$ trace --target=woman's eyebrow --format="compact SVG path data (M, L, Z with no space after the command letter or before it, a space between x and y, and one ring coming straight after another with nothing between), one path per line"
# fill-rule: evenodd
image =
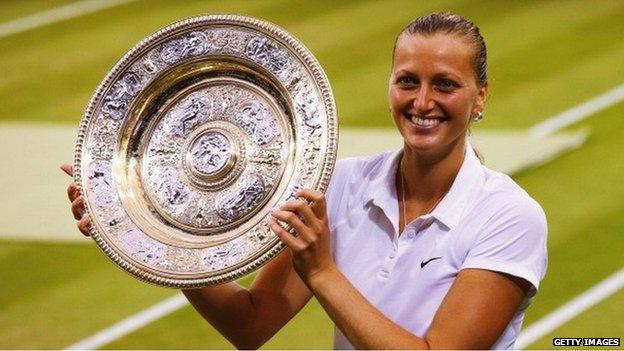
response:
M410 71L405 69L399 69L396 73L396 75L412 75L414 74Z
M456 74L451 71L443 71L436 73L433 77L433 79L450 79L458 82L463 81L460 76Z

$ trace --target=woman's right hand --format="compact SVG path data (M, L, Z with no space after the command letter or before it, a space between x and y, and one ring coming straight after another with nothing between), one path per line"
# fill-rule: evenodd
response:
M78 221L77 226L81 233L86 236L89 236L89 228L91 224L91 220L88 214L85 213L85 208L84 197L80 193L79 187L76 183L72 181L67 189L67 193L69 200L71 203L71 210L74 217ZM68 164L62 164L60 167L62 171L71 177L73 177L73 167Z

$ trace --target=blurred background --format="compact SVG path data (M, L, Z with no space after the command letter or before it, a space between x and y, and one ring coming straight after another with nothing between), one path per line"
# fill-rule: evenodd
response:
M137 0L133 1L7 0L0 1L0 155L2 159L0 244L0 349L61 349L99 334L98 343L78 344L107 349L228 349L233 347L187 305L180 302L176 291L152 286L133 279L114 266L91 241L80 236L71 218L65 192L69 179L57 167L72 160L76 129L93 91L111 67L141 39L172 22L194 15L227 12L259 17L279 25L301 40L317 57L328 76L335 94L342 132L391 134L393 125L387 111L387 82L394 37L411 19L433 11L449 10L473 20L481 29L488 45L490 94L483 122L473 127L473 133L498 139L482 149L485 158L510 145L511 136L524 138L509 151L520 159L530 152L535 158L519 167L504 169L546 209L549 225L549 271L524 321L525 334L519 346L530 348L553 348L552 337L624 337L624 270L624 88L624 1L381 1L253 1ZM316 301L311 301L301 313L263 347L273 349L305 348L323 349L332 347L333 325ZM169 310L133 328L119 322L174 296ZM557 148L551 141L563 136L574 136L573 147ZM553 120L564 121L558 127L539 129ZM552 153L552 147L565 152Z

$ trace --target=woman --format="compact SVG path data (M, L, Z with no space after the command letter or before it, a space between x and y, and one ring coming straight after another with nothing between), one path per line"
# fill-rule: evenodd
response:
M338 163L326 196L317 191L303 190L298 194L302 199L290 202L273 211L268 221L271 228L288 247L261 270L248 290L234 283L183 292L199 313L235 345L240 348L257 348L269 339L303 307L312 296L316 297L336 325L335 348L465 349L512 348L517 337L524 312L544 275L546 266L546 221L541 207L509 178L482 166L466 138L471 120L481 120L488 89L485 45L477 27L461 17L447 13L436 13L416 19L401 32L396 40L389 89L391 115L404 140L404 149L368 158L345 159ZM82 212L83 201L72 184L69 189L73 212L83 233L87 232L89 220ZM279 226L278 220L290 224L298 233L294 237Z

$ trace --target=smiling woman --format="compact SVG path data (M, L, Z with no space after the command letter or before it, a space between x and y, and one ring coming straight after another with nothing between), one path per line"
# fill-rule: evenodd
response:
M477 116L483 110L487 93L487 83L476 80L472 63L476 50L460 36L440 33L425 35L404 34L399 37L395 51L392 74L390 79L389 92L392 116L404 139L406 147L410 153L418 153L418 158L429 157L435 159L441 159L457 148L462 149L471 116Z
M469 123L481 119L488 91L486 51L484 41L475 25L454 14L438 13L417 18L400 33L395 44L389 90L391 115L404 141L402 150L367 158L346 159L339 163L327 194L329 230L325 233L309 229L307 234L294 239L282 232L281 236L292 248L296 270L337 325L335 348L485 349L513 349L525 312L545 273L546 265L546 220L541 207L507 176L485 168L477 158L467 138ZM331 239L331 261L322 254L323 238ZM294 225L299 220L283 210L274 215ZM305 211L296 209L305 222L314 224L314 220L304 215ZM306 225L300 224L299 234L306 231Z
M250 290L233 283L183 291L198 312L238 348L258 348L277 332L315 296L336 325L335 347L366 349L452 349L513 348L526 310L546 271L546 220L540 205L507 176L488 169L479 162L467 138L470 122L481 118L487 96L486 54L485 45L477 27L469 21L451 13L436 13L417 18L400 33L396 41L389 87L391 115L404 141L403 149L367 158L342 159L337 165L326 195L306 188L298 192L300 199L288 202L271 213L267 223L288 248L265 266L256 277ZM69 191L73 211L83 232L87 232L88 220L81 213L82 202L71 185ZM288 223L295 231L295 236L284 230L279 222Z
M508 177L482 166L467 139L469 123L481 119L488 91L486 47L477 27L469 21L451 13L437 13L418 18L406 27L396 39L389 89L391 115L404 141L404 149L368 158L345 159L339 162L325 199L322 195L303 192L301 196L312 202L312 207L302 201L294 202L273 213L273 217L291 224L299 235L293 238L273 220L272 228L291 248L295 270L336 324L335 348L390 348L423 349L430 348L507 349L513 347L526 309L546 271L546 222L542 208Z

